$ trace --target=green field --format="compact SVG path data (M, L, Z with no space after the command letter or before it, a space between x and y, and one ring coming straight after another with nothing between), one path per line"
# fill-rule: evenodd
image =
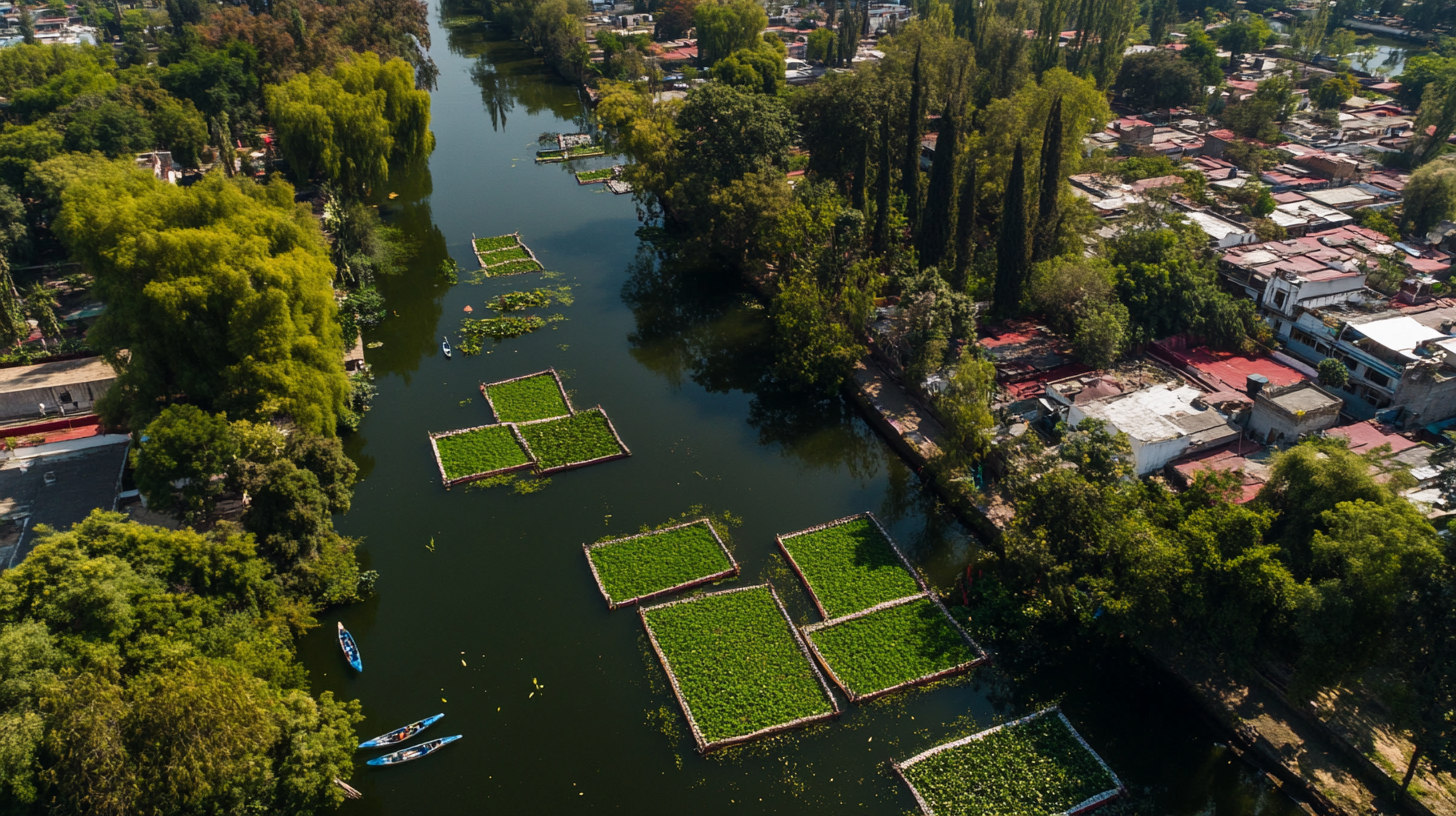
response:
M611 178L614 173L613 168L604 168L604 169L589 171L575 174L578 181L593 181Z
M665 590L731 569L732 564L705 521L620 540L591 548L588 552L605 593L614 605Z
M624 452L609 428L605 415L600 409L593 409L546 422L523 425L519 429L535 457L539 467L544 470L588 461Z
M933 600L923 599L877 611L865 616L811 631L809 637L826 663L855 696L864 696L975 661L980 657Z
M879 603L920 593L921 589L894 551L890 542L870 519L862 516L815 532L783 538L783 543L829 619L864 610Z
M519 443L509 427L498 425L434 439L447 480L451 480L528 463L530 459Z
M523 422L567 415L571 413L554 376L550 372L508 382L485 385L486 390L499 422Z
M482 253L490 252L511 247L519 246L519 241L516 235L507 235L485 238L476 238L474 244L476 251Z
M686 602L644 609L643 615L677 681L684 700L705 740L710 743L746 735L774 726L835 710L766 585L738 591L710 594Z
M1117 787L1115 780L1076 738L1061 717L1053 713L1022 724L1002 729L977 740L939 752L902 770L908 780L935 813L974 816L1037 816L1060 813L1092 797Z

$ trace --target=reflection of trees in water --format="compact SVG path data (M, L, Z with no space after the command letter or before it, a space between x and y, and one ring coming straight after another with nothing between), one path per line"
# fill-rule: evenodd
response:
M746 422L758 432L760 444L779 447L809 468L845 467L852 476L863 481L877 476L886 452L865 423L856 421L853 408L840 396L825 397L792 390L772 378L773 358L766 312L718 269L697 268L680 256L670 244L659 249L644 241L632 263L621 296L633 312L637 328L628 337L634 359L669 382L677 390L686 379L713 393L740 391L752 394Z
M410 373L418 369L420 358L437 352L435 329L442 314L442 299L451 284L439 272L442 263L450 258L443 233L434 223L428 198L432 188L432 179L427 162L422 161L395 168L390 178L389 191L400 194L396 200L381 199L380 210L386 223L399 230L410 245L410 253L403 274L379 277L377 287L384 296L388 315L381 325L365 333L367 341L383 341L383 347L369 351L369 361L376 375L401 374L408 383Z

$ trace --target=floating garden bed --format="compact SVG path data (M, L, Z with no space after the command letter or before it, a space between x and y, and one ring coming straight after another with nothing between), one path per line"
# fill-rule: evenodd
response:
M492 252L503 249L520 246L520 242L517 233L508 235L485 238L473 238L474 250L479 254Z
M599 406L568 416L522 423L517 427L536 461L541 475L631 456L630 452L621 440L603 409Z
M891 766L909 786L925 816L1040 816L1044 814L1080 814L1089 812L1122 793L1124 788L1117 776L1088 745L1056 707L934 748Z
M566 151L558 148L544 150L539 150L536 155L535 162L542 163L560 162L566 160Z
M839 709L828 686L772 587L766 584L717 592L639 609L648 637L688 722L699 751L704 753L839 716Z
M604 183L613 178L618 171L617 167L596 170L583 172L574 174L579 185L585 185L599 183Z
M465 429L430 435L433 451L445 485L449 486L532 467L534 461L515 428L505 423Z
M811 647L831 678L853 702L858 702L967 671L985 658L984 653L933 597L923 595L889 602L843 618L805 627L804 632Z
M522 247L517 246L481 253L482 265L488 267L509 261L530 259L531 255Z
M485 276L491 278L538 272L543 271L544 267L535 260L519 260L493 266L484 269Z
M634 535L584 546L592 572L603 595L611 609L643 602L664 595L678 592L738 574L739 567L709 519L705 518Z
M927 588L875 517L867 512L777 537L778 545L792 568L804 583L817 609L828 620L865 610L887 601L925 593Z
M560 377L553 368L544 371L492 383L481 383L480 389L498 422L518 423L567 416L574 413Z

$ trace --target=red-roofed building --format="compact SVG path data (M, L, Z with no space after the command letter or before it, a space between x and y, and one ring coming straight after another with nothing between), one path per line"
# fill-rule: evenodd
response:
M1345 438L1348 442L1350 450L1359 453L1367 453L1383 445L1390 445L1392 454L1415 447L1418 443L1395 433L1387 426L1375 420L1369 420L1329 429L1327 435Z

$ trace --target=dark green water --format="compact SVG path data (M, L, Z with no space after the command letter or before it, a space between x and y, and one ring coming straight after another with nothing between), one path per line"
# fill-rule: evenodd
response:
M849 406L782 393L765 378L764 313L750 298L704 275L663 270L641 246L632 201L576 184L565 166L532 164L538 133L576 131L584 112L574 89L557 81L521 45L476 33L435 29L435 54L442 70L433 110L438 147L427 168L398 173L382 210L421 246L410 273L383 285L393 316L365 338L384 345L367 353L381 392L350 448L365 476L340 530L365 539L364 559L381 574L376 598L333 614L302 645L316 688L363 702L365 737L442 710L448 716L430 735L464 734L464 740L421 762L390 769L363 768L351 780L365 795L345 811L396 816L498 813L907 813L915 804L884 764L1060 698L1069 716L1147 805L1148 813L1293 815L1296 809L1213 743L1218 737L1174 696L1121 673L1089 665L1016 686L990 668L952 683L846 709L838 722L702 759L697 755L632 609L609 614L593 583L580 544L678 515L699 504L743 518L733 536L745 583L772 580L800 622L815 620L801 589L773 554L773 535L868 509L878 514L933 582L948 587L976 543ZM558 476L532 495L441 488L425 434L490 421L475 384L550 367L561 369L578 406L604 405L634 456ZM493 293L545 284L536 276L449 286L431 272L447 254L472 269L469 237L517 231L575 293L575 304L559 310L568 320L474 358L442 359L438 339ZM351 676L332 640L334 619L342 619L360 642L366 672ZM575 164L573 170L611 164L598 158Z

